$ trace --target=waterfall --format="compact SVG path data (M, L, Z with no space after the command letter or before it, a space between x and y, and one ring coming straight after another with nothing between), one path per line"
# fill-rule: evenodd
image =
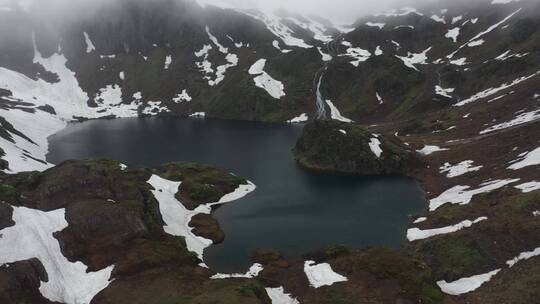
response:
M326 110L325 103L324 99L320 90L320 85L321 87L322 80L325 74L324 73L326 69L325 70L321 72L317 85L316 96L317 117L317 119L326 119Z

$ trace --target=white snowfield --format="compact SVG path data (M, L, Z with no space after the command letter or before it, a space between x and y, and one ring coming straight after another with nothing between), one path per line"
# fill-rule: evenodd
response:
M307 277L311 287L318 288L324 286L330 286L338 282L344 282L348 280L346 277L339 274L333 271L330 265L327 263L316 264L314 261L305 261L304 266L304 271Z
M488 219L487 217L480 217L473 221L469 220L465 220L455 225L432 229L422 230L418 228L412 228L408 229L407 234L407 239L411 242L428 238L439 235L452 233L472 226L475 224Z
M174 102L177 103L188 102L192 100L192 98L188 93L186 89L183 89L183 91L175 96L173 99Z
M507 169L518 170L526 167L540 165L540 147L532 151L520 155L521 159L515 162L510 166Z
M156 115L157 113L166 112L170 112L170 111L167 107L163 106L161 101L149 101L148 100L147 105L142 111L142 114L149 115Z
M213 206L230 202L241 198L255 190L256 186L250 182L246 185L241 185L233 192L225 195L217 202L198 206L195 210L189 210L180 202L174 197L178 190L182 182L175 182L160 177L156 175L152 175L148 182L154 189L152 192L159 203L159 208L165 224L164 231L171 235L184 237L186 242L187 248L198 255L199 259L203 262L203 250L212 244L211 240L195 235L192 231L193 228L188 225L192 217L198 214L210 214Z
M385 23L369 22L364 23L368 26L373 27L378 27L379 29L383 29L386 24Z
M276 288L265 288L266 291L273 304L299 304L299 301L292 297L291 294L285 293L284 288L282 287L278 287Z
M411 7L402 7L404 8L396 9L391 9L387 11L373 15L376 16L396 17L405 16L411 14L415 14L421 16L423 16L423 14L417 11L415 8Z
M502 61L504 61L511 58L521 58L526 56L530 54L531 53L524 53L520 54L520 53L511 54L511 52L512 51L508 50L495 58L495 60Z
M449 58L447 59L452 59L460 50L466 47L470 43L480 39L481 38L487 34L491 32L507 21L522 10L520 8L509 15L497 23L491 26L487 29L481 32L475 36L470 39L459 47L452 53L445 57Z
M514 258L506 262L506 263L510 268L520 261L527 260L534 257L539 256L540 256L540 247L536 248L531 251L523 252Z
M327 43L332 41L333 37L327 34L329 30L325 25L315 20L309 16L305 15L306 16L302 16L307 22L307 23L300 21L296 18L290 17L284 18L293 22L304 29L313 32L313 38L322 42Z
M540 182L534 181L530 181L532 182L529 182L514 186L516 188L520 190L524 193L527 193L535 191L540 190Z
M96 50L96 49L88 34L85 31L83 34L85 39L86 47L87 45L86 52L87 53L91 53L91 52Z
M318 50L321 55L322 60L327 62L332 60L334 58L329 54L324 52L322 48L321 47L317 47Z
M222 82L225 78L226 71L230 68L234 67L238 65L239 59L237 55L229 52L229 49L223 46L218 40L211 32L208 26L206 26L206 31L210 41L212 42L219 52L225 55L225 60L228 62L215 68L212 67L212 63L208 60L209 52L213 49L212 45L207 44L202 47L200 51L195 52L195 56L202 59L202 61L195 62L195 64L203 74L203 79L207 80L209 86L215 86ZM166 60L166 68L168 68L167 61L170 64L168 57ZM172 57L171 60L172 63Z
M432 48L433 47L429 47L422 52L420 53L414 53L408 52L408 56L402 56L394 55L398 58L402 60L405 65L406 66L413 69L417 71L419 71L416 65L423 65L428 64L427 60L428 60L427 54Z
M96 272L87 272L87 266L80 262L71 263L62 254L58 240L52 234L61 231L69 226L65 218L65 209L60 209L48 212L22 207L13 207L13 220L16 225L0 230L0 265L36 258L42 263L48 276L48 282L41 282L39 290L44 297L54 302L59 302L69 304L88 304L94 296L109 285L112 271L115 266L111 266Z
M430 18L435 21L438 22L445 24L446 24L446 22L444 18L444 16L442 16L442 17L436 14L435 14L430 17Z
M119 117L127 117L136 116L137 104L127 105L121 103L119 97L121 93L120 85L111 85L101 89L96 98L97 107L91 108L87 106L87 102L90 98L80 87L74 73L66 67L67 60L62 54L60 49L49 57L45 59L38 49L33 38L34 52L34 62L41 64L46 70L58 75L59 81L55 83L49 83L41 79L35 80L17 72L0 67L0 88L6 89L12 92L10 99L32 104L24 107L36 112L32 113L18 109L0 109L0 115L12 124L14 128L27 136L31 141L11 133L14 143L0 138L0 146L7 154L2 158L9 162L9 173L36 170L44 170L52 166L44 161L48 150L47 137L63 129L74 117L97 118L113 115ZM51 106L56 111L54 115L36 108L45 105Z
M381 146L381 142L380 141L377 137L376 135L372 135L375 136L371 138L369 143L368 144L373 154L378 158L382 155L383 151L380 146Z
M266 14L259 12L241 10L239 11L251 17L264 23L268 30L283 41L287 46L305 48L312 48L313 46L308 44L302 39L293 36L295 32L283 23L281 18L273 14Z
M368 51L359 47L351 47L353 46L349 42L343 41L342 44L348 47L345 54L340 54L340 56L347 56L352 58L355 59L349 63L353 65L353 66L358 67L360 63L365 61L369 59L371 57L371 53Z
M481 184L479 188L468 190L472 187L468 186L460 186L462 185L455 186L447 190L441 194L437 197L430 200L429 209L430 211L434 211L440 207L448 203L453 204L465 205L470 203L473 196L478 194L490 192L501 188L505 186L516 182L520 180L519 178L515 179L495 180Z
M457 42L457 38L458 38L460 32L460 28L458 27L456 27L449 30L448 31L445 35L445 37L450 39L455 43Z
M470 172L478 171L483 167L482 165L478 166L473 166L474 162L474 161L470 160L466 160L459 163L455 165L452 165L448 162L444 164L444 165L440 167L440 173L447 173L446 177L451 178L463 175Z
M470 97L455 104L454 106L463 106L481 99L487 98L502 91L506 90L518 84L535 77L540 75L540 70L538 72L525 76L518 78L511 82L502 84L502 85L496 88L490 88L480 92Z
M379 102L379 104L383 104L384 102L383 98L382 98L378 92L376 92L376 97Z
M540 119L540 109L529 112L521 113L513 119L509 121L495 125L481 131L480 134L485 134L490 133L496 131L505 129L524 124L535 121L539 119Z
M256 86L261 88L265 90L269 95L276 99L280 99L281 97L286 96L283 83L271 77L268 73L263 70L266 64L266 59L260 59L254 63L250 68L248 72L251 75L259 75L253 78Z
M439 85L436 85L435 88L435 94L445 97L449 98L453 98L451 97L453 96L449 95L455 91L455 88L443 88Z
M456 65L459 66L463 66L468 64L467 62L467 58L465 57L463 57L458 59L452 60L451 59L450 64Z
M225 274L219 273L212 276L211 279L218 279L239 278L256 278L263 269L263 267L261 264L255 263L250 268L247 272L243 274L239 273L229 274Z
M442 148L438 146L432 145L427 145L425 146L421 150L417 150L417 152L423 155L430 155L436 152L445 151L450 149L444 148Z
M166 70L168 70L172 62L172 57L171 55L167 55L165 59L164 68Z
M476 40L468 43L467 46L470 47L474 47L483 45L485 42L485 40L481 39L477 40Z
M309 118L307 114L306 113L302 113L302 114L287 121L289 123L300 123L308 121Z
M416 224L424 222L427 220L427 217L421 217L417 218L413 223Z
M345 117L341 115L340 111L337 108L330 100L326 100L326 103L329 107L331 111L331 117L332 119L340 121L349 123L353 122L352 120Z
M502 269L498 269L488 273L460 279L453 282L448 283L445 281L438 281L437 284L441 289L444 293L452 295L459 295L467 293L475 290L487 282Z
M200 118L204 118L206 117L206 113L204 112L196 112L189 115L191 117Z
M492 277L498 274L502 269L500 268L484 274L477 275L470 277L460 279L453 282L448 283L445 281L441 281L437 282L438 286L440 287L443 292L452 295L459 295L467 293L473 291L477 289L484 284L490 281ZM540 247L529 251L520 253L519 255L505 262L510 269L518 263L518 262L530 259L534 257L540 256Z

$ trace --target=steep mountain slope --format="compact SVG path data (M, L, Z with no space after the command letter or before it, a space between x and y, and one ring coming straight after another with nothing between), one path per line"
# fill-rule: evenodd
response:
M266 13L202 6L194 2L166 0L152 1L124 0L95 8L82 8L71 18L34 18L31 8L0 6L0 169L9 173L50 168L45 161L48 136L65 127L68 122L87 119L152 115L171 116L203 116L236 119L301 122L318 118L368 124L366 134L380 134L385 138L395 137L420 154L426 165L414 174L424 187L430 206L424 215L413 222L407 234L411 244L401 252L331 250L308 257L315 261L330 264L340 273L346 275L350 282L321 289L310 288L305 275L304 260L286 261L280 258L266 262L260 279L267 286L282 287L305 303L329 303L354 301L362 290L367 302L394 303L396 298L405 303L534 303L538 297L539 209L540 121L540 2L532 0L440 1L421 7L399 9L360 19L350 28L344 29L321 19L284 12ZM30 299L40 298L37 282L44 278L42 266L32 260L18 262L11 270L1 269L0 277L12 278L20 273L32 273ZM251 281L239 287L264 304L267 296L257 297L260 286ZM3 178L5 183L25 186L36 173ZM0 228L11 227L11 212L0 205ZM119 295L109 288L95 301L113 304ZM119 279L115 284L118 290L128 290L133 285ZM71 252L86 253L88 261L95 252L75 247ZM189 273L201 271L191 259ZM239 286L222 284L226 294ZM210 228L215 225L207 218L199 219ZM178 281L179 277L163 279L165 284ZM149 240L154 241L163 232L159 229ZM112 263L102 263L93 270L104 269ZM2 190L2 195L13 195L12 188ZM203 274L198 282L207 282L209 273ZM394 266L383 273L380 265ZM367 146L359 146L360 152L369 151Z

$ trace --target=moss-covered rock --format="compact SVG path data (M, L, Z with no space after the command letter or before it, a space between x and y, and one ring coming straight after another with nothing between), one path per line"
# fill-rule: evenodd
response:
M365 175L391 175L395 174L410 175L420 166L421 162L415 153L393 136L380 135L372 133L360 125L326 120L324 121L315 121L306 125L302 137L298 140L294 150L295 158L301 166L311 169L325 171L332 171Z
M246 179L232 174L224 170L192 163L170 163L162 166L155 170L156 173L165 178L177 181L181 181L180 190L176 195L178 199L189 209L193 210L200 205L219 201L222 196L232 192L242 184L247 184Z

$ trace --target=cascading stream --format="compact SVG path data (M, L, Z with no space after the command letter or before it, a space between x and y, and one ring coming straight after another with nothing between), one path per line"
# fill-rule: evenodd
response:
M338 47L334 44L341 38L342 34L340 34L333 40L326 44L327 49L332 58L330 61L326 61L324 65L315 75L314 81L314 85L316 93L316 101L317 119L322 120L327 119L326 104L324 97L321 92L321 86L323 79L326 74L329 64L333 59L334 57L338 55Z
M326 108L324 99L320 90L320 87L324 76L326 71L326 67L320 75L318 79L316 90L316 99L317 115L317 119L326 119Z

